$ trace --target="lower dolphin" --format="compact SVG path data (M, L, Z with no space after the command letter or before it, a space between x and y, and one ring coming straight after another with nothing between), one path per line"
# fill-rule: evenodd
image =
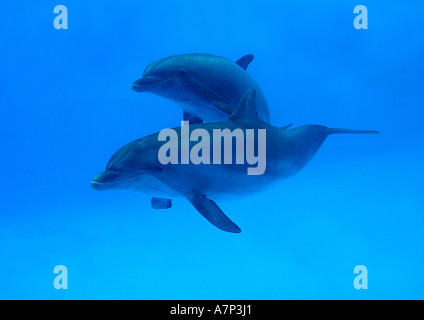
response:
M234 110L243 94L247 89L252 88L257 91L257 106L258 116L265 121L269 122L269 112L267 102L264 95L256 82L245 70L253 59L253 55L247 55L234 62L222 57L208 54L183 54L167 57L153 62L146 67L142 78L133 83L132 89L137 92L149 92L171 100L184 110L184 119L194 123L204 121L220 121L228 119Z
M237 130L241 130L246 137L252 131L265 130L266 134L266 168L262 174L248 175L249 163L236 164L192 164L162 164L158 155L165 142L159 140L159 132L134 141L121 148L110 160L105 171L94 178L90 184L95 190L123 189L146 193L154 197L151 204L156 208L169 208L172 204L170 199L177 197L184 197L189 200L199 213L214 225L222 230L235 233L241 232L240 228L226 216L212 199L225 195L232 197L238 194L243 195L260 191L277 181L287 178L296 174L311 160L327 137L332 134L374 134L378 131L329 128L319 125L306 125L291 129L275 127L262 120L258 116L255 102L256 94L255 90L249 89L245 93L239 103L238 107L227 121L212 123L189 125L190 133L199 128L209 134L211 141L223 138L215 133L217 129L228 129L227 134L231 135ZM177 140L166 142L169 146L178 148L185 143L192 147L196 144L181 133L185 126L172 129L178 134ZM237 155L238 151L232 144L231 149L233 160Z

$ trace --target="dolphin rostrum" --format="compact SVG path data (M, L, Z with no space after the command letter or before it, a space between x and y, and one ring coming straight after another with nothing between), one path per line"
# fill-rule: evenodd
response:
M378 131L329 128L319 125L304 125L293 129L279 128L271 125L258 117L255 101L256 93L254 89L250 89L245 92L236 109L227 121L212 123L202 123L174 128L176 140L161 141L159 132L131 142L123 147L112 156L104 172L98 175L92 180L91 185L96 190L122 189L145 193L152 195L152 208L164 209L172 206L171 198L184 197L189 200L199 213L217 227L225 231L236 233L241 232L240 228L226 216L213 200L222 196L232 197L260 191L277 181L287 178L296 174L311 160L327 137L332 134L374 134ZM183 134L183 130L189 130L191 134L197 131L209 134L212 142L230 136L230 142L233 134L238 129L247 137L253 132L265 130L266 156L266 168L257 174L249 175L246 171L250 164L242 161L236 163L208 164L204 162L197 164L191 163L163 164L158 155L166 143L170 150L174 148L180 149L185 143L193 151L196 146L196 140ZM240 150L231 143L230 154L234 158L240 154ZM216 157L206 147L196 152L221 160ZM260 146L259 134L253 138L257 150ZM175 161L181 158L177 155L173 160ZM246 144L246 153L241 155L248 157ZM221 135L216 134L221 128Z
M228 119L234 110L243 94L247 89L252 88L257 91L257 106L258 116L263 120L269 122L269 112L267 102L264 95L256 82L245 70L253 59L253 55L249 54L234 62L222 57L208 54L184 54L167 57L153 62L146 67L142 78L132 83L132 89L137 92L149 92L174 101L184 112L184 120L188 120L191 124L206 121L222 121Z

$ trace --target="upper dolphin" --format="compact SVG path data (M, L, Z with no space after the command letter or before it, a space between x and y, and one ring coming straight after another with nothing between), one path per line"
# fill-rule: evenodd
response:
M250 54L244 56L235 62L215 55L194 53L188 54L176 55L160 59L149 64L143 73L143 77L132 84L132 89L137 92L149 92L174 101L184 112L184 119L194 123L204 121L222 121L227 119L233 112L243 94L247 89L252 88L257 92L257 106L258 116L263 120L269 123L270 119L267 101L259 86L251 76L245 71L254 57Z
M165 209L172 206L171 197L186 197L197 210L201 214L213 224L224 231L238 233L241 229L226 216L210 197L214 198L225 195L231 196L261 191L276 181L292 176L301 170L313 157L329 135L343 133L379 133L375 131L328 128L320 125L306 125L291 129L275 127L258 118L255 103L255 91L249 88L243 96L237 108L226 122L199 124L167 129L175 137L166 142L161 137L162 131L131 142L123 147L110 159L105 171L92 180L91 185L95 190L121 189L147 193L157 198L152 198L152 208ZM256 174L248 175L249 164L240 160L250 157L255 153L262 156L265 163ZM202 154L202 163L183 163L183 145L190 148L190 156ZM163 164L159 155L165 144L169 147L169 156L178 161L181 157L181 163L177 164L173 163ZM208 141L213 145L224 138L224 153L219 145L218 150L203 148L199 149L198 145L206 146ZM233 136L246 137L246 148L240 148L231 143ZM212 164L209 159L221 161L222 155L224 159L223 164ZM229 163L225 160L229 154L230 159L236 159L236 163ZM230 148L225 147L225 140L230 141ZM253 146L248 144L248 139L255 142ZM266 133L262 137L254 132ZM183 134L184 130L190 131L189 135ZM260 150L264 145L266 153Z

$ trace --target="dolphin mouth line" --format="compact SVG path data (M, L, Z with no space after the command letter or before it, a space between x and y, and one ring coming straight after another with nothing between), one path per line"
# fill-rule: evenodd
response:
M119 178L104 182L97 180L92 180L91 183L104 184L112 183L118 181L120 181L136 177L138 176L148 174L146 173L138 173L140 174L136 174L131 176L120 178Z
M149 79L149 77L145 77L135 81L135 82L132 83L132 89L135 89L140 88L145 86L158 84L166 81L170 79L169 77L160 77L162 78L157 77L154 79Z

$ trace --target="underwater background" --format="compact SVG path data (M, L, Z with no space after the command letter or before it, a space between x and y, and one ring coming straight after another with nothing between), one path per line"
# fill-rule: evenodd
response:
M148 1L4 1L0 2L0 130L1 134L0 233L0 299L424 299L424 169L424 110L424 3L420 1L284 1L280 0ZM156 211L150 207L150 196L120 191L97 192L90 188L90 180L104 169L109 158L123 145L137 138L180 124L183 112L172 102L153 95L133 92L130 87L150 62L166 56L193 52L209 53L236 60L248 53L256 55L248 70L261 87L269 103L272 124L276 126L314 124L346 128L379 130L381 135L338 135L329 137L315 157L299 174L262 193L233 201L218 203L224 212L242 228L242 234L230 234L213 227L185 199L175 199L172 209ZM64 4L68 9L68 30L55 30L53 7ZM367 5L369 30L355 30L353 7ZM56 290L53 285L56 265L65 265L68 270L68 290ZM364 264L368 270L368 289L355 290L353 268Z

